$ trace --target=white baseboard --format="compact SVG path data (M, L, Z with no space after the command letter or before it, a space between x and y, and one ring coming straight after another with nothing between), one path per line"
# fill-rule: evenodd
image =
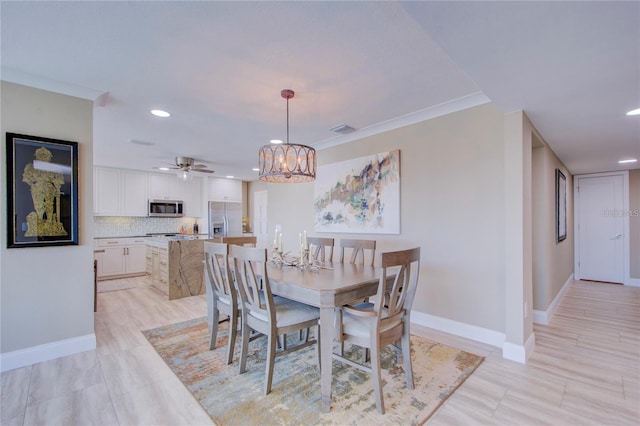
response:
M476 341L488 344L502 349L505 340L505 334L500 332L448 319L419 312L412 311L411 316L411 322L415 324Z
M63 340L0 354L0 372L7 371L37 363L94 349L96 348L96 335L93 333L87 335Z
M636 278L629 278L629 279L626 285L640 287L640 279Z
M546 311L533 310L533 322L539 324L548 325L556 310L560 302L563 298L571 283L574 279L573 272L566 281Z
M531 333L524 345L517 345L512 343L506 342L503 345L503 358L525 364L529 357L533 352L535 348L535 334Z

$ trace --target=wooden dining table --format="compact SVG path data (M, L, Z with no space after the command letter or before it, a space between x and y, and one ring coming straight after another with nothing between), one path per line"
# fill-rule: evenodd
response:
M376 294L378 286L379 269L366 265L345 264L337 262L326 262L325 267L317 270L304 270L295 266L277 265L268 265L267 271L272 293L284 297L319 308L320 312L321 366L321 382L322 412L330 412L332 398L331 390L332 380L332 355L335 330L333 325L335 308Z

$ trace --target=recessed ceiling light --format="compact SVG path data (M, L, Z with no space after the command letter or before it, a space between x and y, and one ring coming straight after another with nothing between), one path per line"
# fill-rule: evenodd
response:
M639 108L632 110L626 113L626 115L632 116L636 115L640 115L640 108Z
M139 140L135 139L130 139L128 140L130 143L147 146L151 146L155 145L155 142Z
M275 144L281 144L284 142L281 140L277 139L274 139L270 140L270 143Z
M253 168L252 170L257 172L258 170L259 172L259 168Z
M625 160L619 160L618 162L619 164L634 163L638 161L637 159L627 159Z
M151 113L152 114L158 117L160 117L165 118L170 117L171 114L169 112L162 110L158 109L154 109L150 111Z
M231 175L227 175L226 178L231 179L233 179L235 177Z

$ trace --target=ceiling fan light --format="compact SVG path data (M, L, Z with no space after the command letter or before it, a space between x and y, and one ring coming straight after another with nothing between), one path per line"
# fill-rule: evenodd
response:
M193 179L193 177L191 173L190 173L186 170L179 170L177 174L178 179L184 181L189 181Z
M263 146L259 152L259 179L266 182L277 183L301 183L314 181L316 176L316 152L314 148L306 145L294 144L289 144L289 110L288 106L289 100L294 97L294 91L287 89L281 91L281 95L287 102L287 136L285 144L275 144L272 139L272 144Z

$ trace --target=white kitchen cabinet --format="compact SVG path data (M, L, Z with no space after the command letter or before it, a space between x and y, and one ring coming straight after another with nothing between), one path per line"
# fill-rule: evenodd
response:
M97 266L97 275L98 279L114 278L119 277L141 275L146 274L146 239L141 237L139 238L115 238L97 239L94 245L95 249L94 254L94 258L98 261Z
M120 170L100 167L95 167L94 172L94 215L109 216L120 216L121 208Z
M151 282L153 286L161 291L168 296L169 292L168 285L169 285L168 276L168 242L149 241L146 248L149 268L150 268Z
M148 212L147 199L148 201L147 188L147 173L143 172L128 170L122 170L121 173L122 197L122 216L147 216Z
M125 260L125 273L130 274L146 274L146 245L142 244L137 244L135 245L129 245L126 247Z
M101 216L147 216L147 173L138 171L99 167L95 167L94 172L94 215Z
M222 178L217 178L209 177L209 201L231 201L242 202L242 181L238 180Z
M203 208L202 199L202 186L203 182L201 177L194 177L192 180L184 182L183 192L184 210L185 216L194 217L201 217Z
M171 174L149 173L149 198L159 200L183 200L183 181L178 179L177 175Z

